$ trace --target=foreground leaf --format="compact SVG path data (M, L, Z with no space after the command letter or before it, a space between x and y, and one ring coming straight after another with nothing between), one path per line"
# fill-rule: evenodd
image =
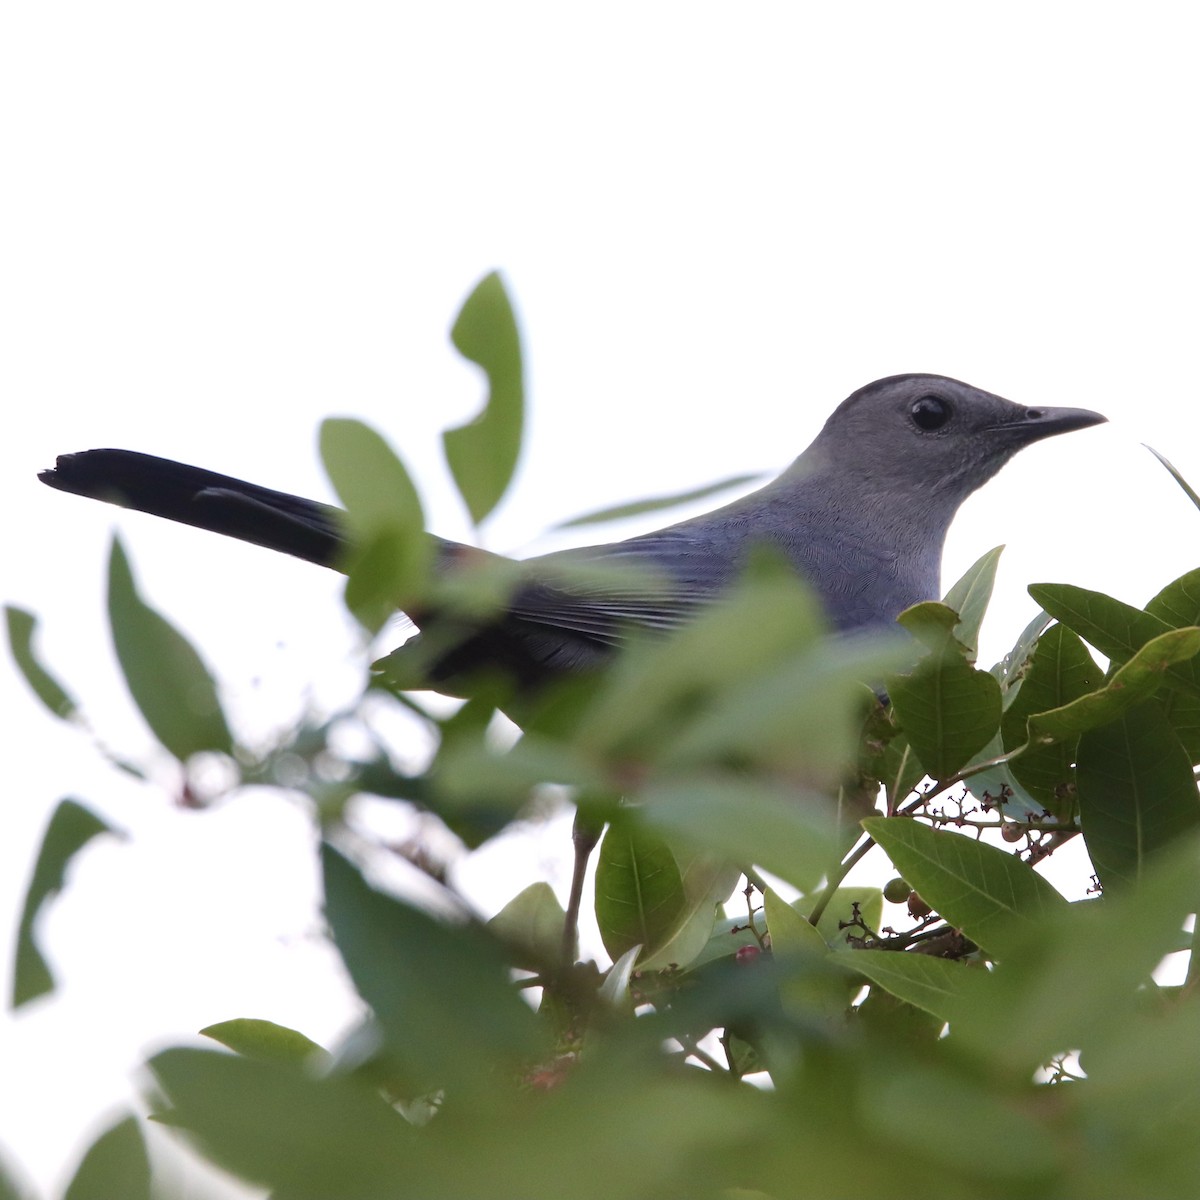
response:
M128 1116L113 1125L97 1138L87 1151L64 1195L64 1200L115 1200L150 1200L152 1195L150 1164L141 1127L133 1116Z
M47 671L34 652L33 642L38 620L33 614L14 606L5 605L5 610L9 645L14 661L28 684L47 709L57 717L68 720L77 714L78 703L57 680Z
M112 833L117 831L91 811L74 800L64 798L55 809L45 833L25 899L17 936L16 960L14 969L12 1003L14 1009L54 989L54 977L35 940L34 926L38 916L47 904L63 887L67 870L72 859L91 840L101 833Z
M198 752L217 751L232 755L232 737L222 711L213 677L189 641L139 596L122 543L114 536L109 562L108 607L111 631L117 656L134 701L158 741L181 762Z
M485 519L500 501L511 482L519 456L524 422L524 389L522 356L519 334L511 304L499 275L493 272L480 281L463 306L450 333L454 345L464 357L484 368L490 390L482 412L470 421L443 434L444 451L456 484L476 525Z

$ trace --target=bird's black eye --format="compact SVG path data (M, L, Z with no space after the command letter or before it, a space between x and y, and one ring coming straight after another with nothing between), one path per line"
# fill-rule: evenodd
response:
M948 422L952 414L951 405L946 400L934 395L925 395L914 401L910 408L910 415L917 427L923 431L933 431L941 428Z

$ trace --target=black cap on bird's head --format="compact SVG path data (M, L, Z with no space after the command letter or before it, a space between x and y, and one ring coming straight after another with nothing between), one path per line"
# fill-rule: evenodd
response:
M1021 405L950 378L926 374L904 374L878 380L851 394L830 416L811 448L826 464L850 476L868 476L876 487L887 489L889 482L911 484L922 479L934 492L948 491L961 499L992 477L1018 450L1040 439L1106 422L1106 417L1088 409Z

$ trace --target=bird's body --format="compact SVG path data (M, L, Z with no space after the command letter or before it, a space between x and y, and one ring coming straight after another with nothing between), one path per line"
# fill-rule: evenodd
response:
M783 555L816 590L834 625L841 630L890 623L904 607L939 595L940 558L947 529L961 502L1024 446L1044 437L1099 423L1105 418L1086 409L1025 408L954 380L929 375L903 375L878 381L857 391L835 410L814 442L783 474L759 490L703 515L620 542L529 559L528 578L518 586L504 615L470 632L436 665L435 678L459 674L476 666L499 665L527 683L594 664L608 654L629 625L671 628L729 588L755 547L764 545ZM346 550L339 510L202 469L124 450L95 450L63 456L41 478L55 488L118 503L285 552L325 566L338 566ZM607 564L649 569L660 583L644 590L632 583L594 586L554 580L555 568ZM450 570L467 548L435 537L438 569Z

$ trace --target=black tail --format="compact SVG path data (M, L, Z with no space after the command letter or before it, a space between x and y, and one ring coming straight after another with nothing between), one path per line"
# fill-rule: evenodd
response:
M338 567L346 544L342 526L342 513L337 508L159 457L118 449L98 449L58 456L55 468L40 472L39 479L56 489L113 503L243 540L324 566Z

